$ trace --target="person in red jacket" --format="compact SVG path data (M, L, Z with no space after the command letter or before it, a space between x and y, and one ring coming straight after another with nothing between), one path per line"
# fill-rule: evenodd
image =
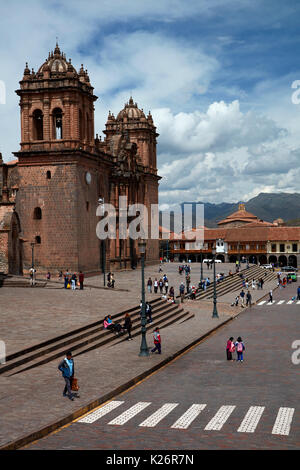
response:
M155 347L150 351L153 353L157 350L159 355L160 353L161 355L161 338L158 326L154 331L153 334L154 343Z

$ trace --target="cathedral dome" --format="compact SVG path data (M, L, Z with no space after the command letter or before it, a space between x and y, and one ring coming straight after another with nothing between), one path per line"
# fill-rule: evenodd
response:
M135 104L131 96L130 99L128 103L126 103L124 109L119 112L116 119L118 121L123 121L124 119L125 118L135 120L146 120L145 114L144 114L143 110L139 109L136 102Z
M76 70L72 65L70 60L68 62L64 53L60 51L58 44L57 43L54 52L49 53L49 56L39 69L37 73L38 77L46 72L50 72L50 74L58 74L70 72L76 74L77 74Z

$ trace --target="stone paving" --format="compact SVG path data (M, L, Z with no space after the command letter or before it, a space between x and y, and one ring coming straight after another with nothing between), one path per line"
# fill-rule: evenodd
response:
M119 344L98 349L75 358L76 375L79 379L81 397L73 402L61 396L64 385L61 375L57 368L58 361L54 361L40 367L12 377L0 377L0 446L33 432L68 415L139 376L197 340L217 326L239 313L241 309L231 306L226 302L218 302L219 319L212 319L212 301L194 301L188 300L183 305L186 311L195 312L195 318L181 324L174 324L161 331L163 344L161 356L155 355L144 358L139 358L140 337ZM116 287L128 288L128 292L109 289L86 288L82 291L67 291L63 289L7 288L0 289L1 327L1 339L7 343L7 354L102 318L107 313L115 313L134 306L139 302L140 278L140 271L118 273ZM169 279L169 286L174 285L177 289L182 278L178 273L178 265L169 263L164 269ZM191 273L192 283L199 279L199 265L194 264ZM100 276L86 279L86 285L100 285L102 278ZM147 267L145 278L158 274L158 266ZM252 296L254 301L268 292L270 286L266 285L264 291L255 291ZM148 346L152 346L152 336L150 331L147 335ZM223 265L222 273L232 267ZM147 294L147 298L155 298L156 294Z

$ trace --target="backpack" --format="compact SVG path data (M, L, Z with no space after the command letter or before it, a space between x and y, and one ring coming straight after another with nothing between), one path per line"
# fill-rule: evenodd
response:
M243 350L243 346L242 342L239 342L237 345L237 350L236 348L237 352L242 352Z

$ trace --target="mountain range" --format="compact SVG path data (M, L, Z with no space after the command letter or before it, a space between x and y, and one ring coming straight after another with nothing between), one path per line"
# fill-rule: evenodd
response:
M248 201L242 201L235 203L221 203L217 204L201 202L190 203L183 203L186 204L204 204L205 227L217 227L217 222L225 218L237 210L240 203L244 203L246 211L254 214L259 218L272 223L275 219L282 218L286 225L300 225L300 193L261 193Z

